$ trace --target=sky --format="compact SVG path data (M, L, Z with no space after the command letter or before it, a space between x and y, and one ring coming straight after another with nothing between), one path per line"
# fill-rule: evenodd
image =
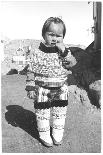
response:
M52 16L56 17L60 17L65 23L67 31L64 40L64 42L71 44L81 44L87 46L91 43L93 39L93 35L91 32L91 28L93 25L93 9L92 2L88 4L88 1L1 1L0 10L1 21L2 21L1 27L0 31L1 37L6 37L12 39L42 39L41 33L42 29L42 27L46 19Z

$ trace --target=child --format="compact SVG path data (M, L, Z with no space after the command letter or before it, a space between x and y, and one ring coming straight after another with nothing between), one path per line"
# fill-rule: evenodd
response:
M76 60L75 59L71 54L70 50L66 48L66 46L63 42L64 37L66 32L66 28L64 22L59 18L53 17L49 17L46 21L43 26L42 31L42 36L44 40L45 41L40 43L39 49L32 49L28 59L29 68L28 69L27 78L26 89L28 93L29 98L35 99L34 100L34 105L37 122L37 125L41 141L47 146L52 146L54 141L54 144L58 145L62 143L66 114L68 102L68 87L66 82L67 78L68 75L71 74L71 71L65 69L64 65L65 61L71 67L76 64ZM51 139L50 132L50 112L52 108L53 125L52 123L53 130L52 128L52 137Z

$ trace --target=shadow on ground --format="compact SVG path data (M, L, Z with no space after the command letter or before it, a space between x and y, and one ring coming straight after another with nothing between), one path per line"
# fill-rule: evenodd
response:
M7 111L5 114L5 118L8 123L9 124L10 124L15 127L19 127L25 131L29 134L34 138L38 140L44 147L45 145L41 140L39 137L39 134L37 129L37 125L35 113L32 112L23 108L22 106L16 105L10 105L6 107ZM51 126L50 129L50 135L52 131L52 130Z
M5 114L5 119L7 120L8 124L10 124L15 127L19 127L25 131L29 134L34 138L38 140L39 140L38 132L37 130L36 117L34 113L30 111L25 109L22 107L18 105L10 105L6 107L7 111Z

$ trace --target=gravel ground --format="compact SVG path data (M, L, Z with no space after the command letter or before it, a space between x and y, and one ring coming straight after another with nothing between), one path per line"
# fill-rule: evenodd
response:
M77 100L77 99L72 92L70 94L68 102L68 107L66 120L65 129L63 140L63 142L61 146L57 146L53 145L53 147L49 148L46 147L42 145L38 139L38 133L36 127L36 122L34 113L33 100L28 99L26 95L25 86L25 81L26 77L22 75L4 75L6 76L2 76L1 83L1 92L2 114L2 152L5 153L100 153L101 151L101 111L95 107L88 103L86 104L90 106L87 106L84 104Z

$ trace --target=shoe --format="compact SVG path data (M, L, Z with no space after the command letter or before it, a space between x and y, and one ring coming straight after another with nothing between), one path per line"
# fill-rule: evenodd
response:
M53 143L56 145L61 145L62 144L62 140L59 142L57 142L54 138L53 136Z
M49 147L53 146L53 142L51 137L50 134L50 130L46 131L42 132L44 131L41 132L39 131L40 138L41 144L42 142L45 146Z
M41 143L42 143L46 146L48 147L52 147L53 146L53 142L51 140L51 143L49 143L42 139L40 139Z
M53 129L52 137L53 141L54 144L57 145L61 145L63 141L62 138L63 140L63 135L64 129L59 130L57 129Z

